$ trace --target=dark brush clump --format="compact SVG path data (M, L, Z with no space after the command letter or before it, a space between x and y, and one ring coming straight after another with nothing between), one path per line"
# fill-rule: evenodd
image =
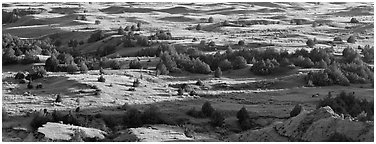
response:
M374 102L369 102L365 99L361 100L355 97L354 93L347 93L343 91L340 94L333 98L329 96L325 97L325 98L320 100L316 107L319 108L321 107L330 106L336 113L341 114L349 114L353 117L356 117L363 112L365 112L367 116L366 117L367 120L373 120L374 110Z

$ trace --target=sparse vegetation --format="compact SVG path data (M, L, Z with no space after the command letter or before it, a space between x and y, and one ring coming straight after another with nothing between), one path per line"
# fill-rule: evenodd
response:
M98 79L98 82L105 82L106 80L103 76L102 74Z

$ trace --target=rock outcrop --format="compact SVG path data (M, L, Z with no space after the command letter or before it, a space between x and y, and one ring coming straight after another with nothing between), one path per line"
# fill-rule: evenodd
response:
M97 129L91 128L82 127L78 126L55 123L48 122L42 127L38 128L38 132L44 134L44 137L54 141L73 141L79 136L76 134L79 134L80 139L96 139L100 140L105 138L105 135L107 135L107 133L103 131Z
M310 112L303 110L300 114L285 121L279 123L275 123L270 126L261 129L255 130L251 130L235 135L231 136L227 141L276 141L274 142L283 141L298 141L319 142L332 141L334 137L339 135L347 140L356 141L364 141L369 142L374 141L373 137L374 133L373 127L374 127L373 121L369 122L353 121L349 119L345 119L341 116L337 114L328 106L326 106Z
M190 138L185 135L184 132L181 128L172 126L164 125L154 125L147 127L131 128L123 132L119 132L121 133L118 137L113 140L116 141L126 141L153 142L159 142L178 141L191 141L195 139L191 138Z

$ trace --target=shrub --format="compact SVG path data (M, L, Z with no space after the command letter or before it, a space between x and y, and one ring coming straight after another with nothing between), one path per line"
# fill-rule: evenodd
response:
M198 95L198 94L195 90L191 90L193 91L190 91L189 95L192 96Z
M214 21L213 17L209 17L208 22L209 23L213 23Z
M214 41L210 41L208 44L208 46L212 47L216 46L215 42Z
M139 29L134 25L132 25L131 28L132 31L137 31Z
M150 106L143 112L141 116L141 120L142 120L144 124L158 124L163 123L163 119L161 118L161 114L158 107L157 107L153 105Z
M33 80L37 79L42 78L45 76L46 76L46 69L45 71L44 67L36 67L29 71L29 73L26 77L27 80Z
M78 126L81 126L82 125L80 121L78 120L76 115L75 115L70 112L68 113L70 114L65 115L63 118L63 123L66 124L70 124Z
M214 77L219 78L222 76L222 72L220 67L219 67L215 70L214 75Z
M233 68L236 69L241 69L247 67L247 62L244 57L240 56L236 56L233 62L232 63Z
M184 94L184 92L183 88L179 87L178 92L177 96L178 94L180 96Z
M217 126L219 127L223 125L224 123L225 117L224 119L223 114L217 111L214 111L210 117L210 122L213 126Z
M100 20L95 20L95 25L98 25L102 22Z
M124 29L124 31L130 31L130 26L126 26Z
M168 71L166 66L162 63L158 63L157 66L157 74L165 75L169 74L169 71Z
M195 84L198 86L204 86L204 83L199 79Z
M347 40L348 43L355 43L356 41L355 37L354 36L350 36Z
M242 130L246 130L250 129L254 126L253 122L249 119L245 119L245 120L239 122L239 124Z
M205 116L202 112L197 110L193 107L194 108L192 108L186 112L187 115L197 118L204 118Z
M133 83L133 87L139 87L140 86L140 82L138 78L134 80Z
M137 24L138 29L140 30L141 26L141 23L139 21Z
M315 44L315 43L312 39L308 39L306 43L308 47L313 48Z
M245 120L248 120L250 118L248 112L245 107L242 107L237 113L237 117L239 122L241 122Z
M318 108L328 106L330 106L336 113L341 114L349 114L353 117L356 117L363 112L367 113L366 119L368 120L372 120L373 118L374 112L374 108L373 101L369 102L366 100L360 100L355 97L353 93L347 93L343 91L340 94L333 98L334 97L329 97L329 96L325 98L320 100L316 107Z
M55 102L62 102L62 98L61 98L60 94L58 94L55 100Z
M199 23L196 27L196 30L201 30L201 25Z
M73 63L69 64L67 67L67 71L69 74L73 74L79 71L79 69L77 65Z
M212 115L215 110L214 109L211 105L210 102L206 101L202 106L201 110L204 115L208 117Z
M111 64L110 62L110 67L115 70L117 70L121 68L120 62L116 60L112 60Z
M80 65L80 72L83 74L88 72L88 68L84 62L81 62Z
M350 23L359 23L359 21L355 18L351 18Z
M250 69L254 74L259 75L268 75L273 73L276 72L279 67L279 63L275 61L276 62L273 62L268 59L266 61L262 60L261 61L257 61Z
M124 29L120 26L118 29L118 33L116 34L123 35L124 33Z
M130 69L141 69L142 67L141 63L139 62L141 61L136 60L132 60L129 65Z
M89 43L95 42L100 40L104 38L104 32L101 30L99 30L95 32L89 37L88 42Z
M219 66L219 68L223 71L229 70L232 69L232 63L227 59L225 59L221 61L218 66Z
M53 120L49 117L44 116L42 112L38 112L33 118L30 123L31 128L35 131L36 130L40 127L47 123L47 122Z
M36 89L40 89L44 87L43 86L41 83L38 83L36 87Z
M198 58L192 60L194 72L197 73L203 74L207 74L211 73L211 70L209 65L204 62L203 62Z
M244 46L245 44L244 40L239 40L238 43L239 46Z
M45 67L47 71L55 72L58 71L58 67L59 61L56 57L57 56L53 55L51 57L47 59L45 63Z
M21 72L19 72L15 75L15 79L24 79L26 77L25 73Z
M333 41L342 42L342 39L339 37L335 37Z
M125 116L123 117L124 125L127 127L137 127L142 126L142 121L141 117L142 113L138 110L135 108L129 108L131 109L127 110Z
M362 49L362 53L364 57L363 57L365 62L372 62L374 59L374 47L369 47L371 46L367 45Z
M105 82L106 80L103 76L102 74L98 79L98 82Z
M30 80L27 86L28 89L33 89L34 87L31 82Z
M299 113L300 115L300 113L303 109L303 107L299 104L297 104L290 113L290 117L294 117L298 115Z

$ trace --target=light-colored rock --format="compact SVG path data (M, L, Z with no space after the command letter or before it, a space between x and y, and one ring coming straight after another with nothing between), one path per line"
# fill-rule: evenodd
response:
M194 139L186 136L181 128L175 126L163 125L154 125L147 127L131 128L126 131L121 131L121 133L118 137L113 140L116 141L131 141L150 142L157 142L178 141L193 141Z
M283 122L275 123L270 126L261 129L255 130L251 130L243 132L239 134L233 135L228 138L227 141L265 141L271 141L275 142L282 141L306 141L313 142L328 141L331 136L336 133L344 136L352 140L357 141L366 141L370 142L373 141L374 129L373 130L374 125L373 122L368 122L352 121L344 118L337 114L328 106L312 111L307 111L303 110L300 114L287 120Z
M61 141L67 141L72 140L74 134L76 130L78 130L82 139L89 138L91 138L104 139L107 134L106 132L97 129L91 128L81 127L79 126L69 125L57 123L53 123L49 122L47 124L43 125L43 127L38 128L38 132L39 132L45 135L45 137L52 140Z
M335 133L341 134L355 141L373 141L373 123L369 123L357 121L351 121L343 118L337 114L328 106L310 112L304 111L297 116L290 119L281 124L276 125L275 128L280 135L288 137L291 139L299 141L326 141Z

